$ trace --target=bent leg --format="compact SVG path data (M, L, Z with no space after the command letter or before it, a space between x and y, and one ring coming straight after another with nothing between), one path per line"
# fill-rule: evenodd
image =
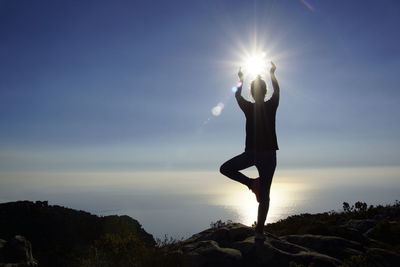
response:
M251 179L246 176L239 171L242 170L254 165L254 157L249 153L245 152L227 161L221 165L220 170L221 173L231 179L239 182L245 185L250 188Z
M256 166L259 172L260 178L260 200L258 210L258 216L257 221L256 232L262 233L265 221L268 213L270 200L270 189L272 181L276 166L276 155L275 151L265 154L261 157L256 160Z

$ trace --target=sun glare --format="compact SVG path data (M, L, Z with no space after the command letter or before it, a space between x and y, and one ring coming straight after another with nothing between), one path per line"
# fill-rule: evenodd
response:
M244 190L243 186L227 184L222 188L224 193L220 193L219 197L214 199L212 204L221 205L233 210L238 214L238 218L231 218L239 220L242 224L251 225L257 218L258 203L256 201L254 194L248 190ZM274 222L287 216L293 212L293 207L298 204L301 193L303 193L308 189L304 185L292 182L275 182L272 184L271 199L267 220L268 223Z
M266 71L267 60L266 59L266 53L264 52L260 52L262 53L258 53L247 56L244 60L243 65L244 71L249 75L253 77L264 74Z

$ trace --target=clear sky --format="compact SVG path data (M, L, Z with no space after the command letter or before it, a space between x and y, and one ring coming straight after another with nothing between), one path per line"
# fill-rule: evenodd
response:
M237 82L237 70L244 52L257 48L265 52L277 65L276 75L281 86L281 100L277 116L277 130L279 146L278 168L321 168L381 166L400 166L400 1L391 0L335 1L288 0L270 1L229 0L175 1L64 1L0 0L0 172L37 171L99 171L218 170L219 164L244 150L244 117L234 100L231 89ZM210 110L220 102L225 104L220 116L213 116Z

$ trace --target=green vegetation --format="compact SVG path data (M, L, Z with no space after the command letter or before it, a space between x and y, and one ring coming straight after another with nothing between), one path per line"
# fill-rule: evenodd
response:
M366 204L362 202L357 202L356 205L352 206L345 202L343 204L344 212L337 212L333 211L316 214L308 214L308 213L290 216L287 218L268 225L266 230L277 235L302 234L329 234L332 230L329 226L337 226L352 219L354 220L369 219L398 221L400 218L400 202L396 201L394 205L378 206L370 206L366 209Z
M167 246L171 244L173 240L159 240L158 245L151 235L144 231L139 223L128 216L110 216L100 217L83 211L79 211L59 206L51 206L45 201L32 202L28 201L19 201L0 204L0 238L7 240L18 234L26 237L32 244L34 258L38 260L40 266L56 266L60 267L67 266L97 267L116 266L185 266L183 255L165 253Z
M120 267L141 266L171 266L181 267L186 266L185 259L183 254L167 254L164 247L158 247L150 246L145 243L136 236L132 234L123 236L112 234L107 234L94 241L90 248L89 253L78 262L77 266L86 267L112 267L116 266Z
M377 223L377 224L369 233L369 237L382 242L386 243L397 247L400 252L400 220L398 219L395 221L383 220Z

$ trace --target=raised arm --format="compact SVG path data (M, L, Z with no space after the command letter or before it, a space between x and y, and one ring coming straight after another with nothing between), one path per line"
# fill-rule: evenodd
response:
M245 112L245 111L251 104L251 103L244 99L241 93L242 92L243 80L244 82L243 74L240 67L238 74L239 80L239 84L237 87L237 91L235 92L235 96L237 101L240 108Z
M271 101L278 106L279 104L280 90L278 82L275 75L276 66L271 60L271 67L270 72L271 80L273 87L274 91L272 96L270 100Z

